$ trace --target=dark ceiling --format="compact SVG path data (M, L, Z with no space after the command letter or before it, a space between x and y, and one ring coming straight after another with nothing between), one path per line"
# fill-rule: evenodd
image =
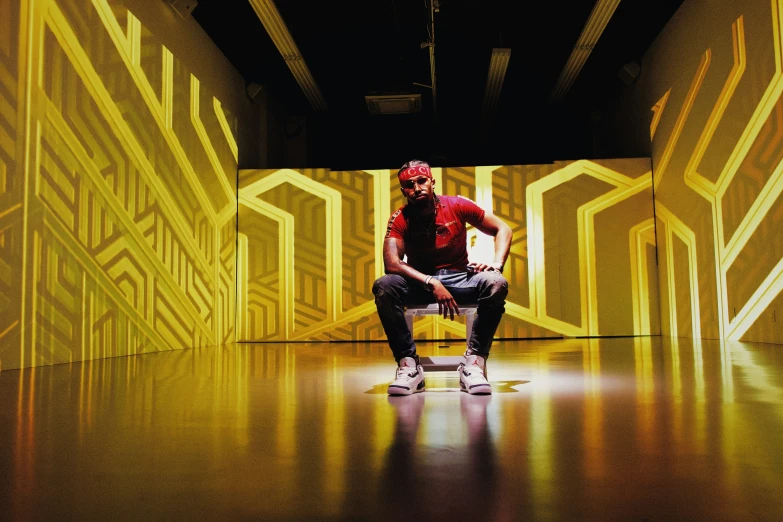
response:
M245 0L200 0L192 15L248 82L261 84L286 115L305 118L308 138L308 166L342 169L394 167L413 157L430 160L439 166L546 163L555 160L594 156L592 127L609 100L626 87L616 73L631 60L641 64L641 57L683 0L623 0L619 5L564 101L550 104L549 96L595 3L591 0L536 2L513 1L440 0L440 10L435 15L435 44L437 115L433 113L431 90L413 83L430 84L429 50L420 46L426 40L429 11L424 0L275 0L276 4L329 106L325 114L313 111L250 4ZM488 140L480 138L479 123L491 51L495 47L511 47L511 56L495 119ZM364 95L391 93L421 93L423 103L421 112L407 115L368 115Z

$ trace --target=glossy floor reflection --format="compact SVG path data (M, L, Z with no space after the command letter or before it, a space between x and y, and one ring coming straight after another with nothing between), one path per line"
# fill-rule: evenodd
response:
M750 519L783 520L783 349L780 345L629 339L498 342L489 363L493 396L469 396L459 391L455 372L427 374L427 393L390 399L384 392L395 368L383 343L246 345L165 353L0 373L0 519L323 519L391 520ZM449 349L424 344L421 355L455 355L463 348L457 344Z

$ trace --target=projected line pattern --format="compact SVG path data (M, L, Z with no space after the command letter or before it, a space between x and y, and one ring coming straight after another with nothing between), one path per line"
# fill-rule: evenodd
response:
M342 201L340 193L336 190L319 183L300 173L289 169L284 169L273 173L240 189L239 194L240 204L252 209L261 209L256 206L260 196L284 184L290 185L315 196L325 203L324 218L326 222L325 232L326 258L324 262L319 261L313 264L324 266L324 274L313 274L313 278L301 280L314 281L317 286L319 280L324 280L324 288L320 290L315 288L307 292L306 301L310 306L318 307L319 298L316 296L323 294L325 305L323 309L324 318L315 324L326 322L332 324L337 321L342 311ZM295 319L292 329L294 338L312 335L312 329L309 324L303 328L297 328ZM318 217L304 210L300 215L309 219L318 219ZM293 302L288 297L291 307L284 312L296 316ZM263 211L269 216L271 213L271 207L265 207ZM287 250L294 251L293 244L285 246ZM313 299L309 298L313 291L317 294ZM292 232L286 237L290 240ZM292 293L296 290L288 288ZM307 321L306 316L301 321Z
M10 248L12 272L21 268L21 300L12 288L0 286L0 300L20 303L10 327L0 323L0 367L21 367L226 342L234 338L234 255L236 208L232 185L236 163L236 142L230 134L231 125L218 102L199 94L199 81L190 76L190 99L175 99L174 58L125 8L99 0L68 5L49 0L20 6L31 47L3 48L3 81L13 85L2 92L23 92L30 116L24 123L25 138L16 137L16 149L10 155L3 140L3 162L26 149L27 167L16 166L12 183L4 182L8 167L1 169L0 186L28 187L29 195L14 203L0 199L0 220L15 219L2 227L2 257ZM191 144L183 145L174 129L174 107L184 105L203 154L213 164L213 172L196 171L190 161L194 151ZM145 72L152 65L148 58L142 67L142 54L159 60L156 93ZM11 57L24 60L31 76L19 78ZM210 99L210 113L200 111L203 99Z
M653 139L662 115L666 105L666 103L671 92L670 88L659 101L652 107L653 117L650 126L650 139L652 142Z
M357 171L374 180L372 202L381 212L374 212L371 221L363 214L346 215L339 211L341 201L346 201L346 188L335 180L353 180L352 185L359 183L354 174L327 173L323 169L300 171L287 169L275 171L242 171L239 177L249 181L239 189L240 205L248 211L275 221L278 228L277 274L273 281L287 281L285 285L277 283L278 293L264 292L262 281L271 281L265 268L249 266L248 255L258 250L253 241L267 241L259 236L252 215L240 216L239 273L239 316L240 340L377 338L382 335L372 297L365 291L364 302L343 309L341 300L345 290L341 247L349 243L352 249L365 248L366 254L375 254L374 277L382 273L382 244L388 215L399 195L393 171ZM527 215L520 222L529 241L523 244L524 255L531 259L531 269L516 271L509 266L506 275L511 285L526 283L529 303L507 302L506 321L533 325L549 335L600 335L597 313L598 303L594 244L596 215L635 195L651 190L652 177L649 171L634 178L590 161L562 162L525 187ZM543 194L549 190L584 175L600 180L614 188L579 208L573 219L577 222L580 256L579 262L580 284L581 325L573 325L548 316L545 303L546 285L544 267ZM298 287L303 280L293 254L299 236L293 233L300 222L309 227L310 213L282 200L261 200L259 196L287 183L328 203L325 214L327 219L326 260L321 262L325 282L322 290L326 305L324 318L302 325L302 316L297 311L294 296L302 295L303 289ZM473 197L487 209L499 204L499 216L507 221L513 205L493 195L493 185L506 183L506 179L493 177L493 172L507 167L478 167L471 169L433 169L437 185ZM430 338L464 337L464 325L429 315L414 322L414 336ZM345 238L360 226L346 227L343 218L372 223L375 228L374 242L352 243ZM470 255L491 256L493 245L491 238L477 238ZM629 280L628 291L634 303L648 301L647 284L632 286ZM650 331L650 317L642 318L640 312L658 314L648 306L639 309L634 317ZM633 246L628 244L629 252L623 256L631 263ZM275 318L263 317L262 310L279 315ZM651 216L642 216L639 223L649 223ZM274 328L262 327L261 322L271 323L277 324ZM259 270L267 274L261 279ZM641 333L641 325L634 332Z
M650 320L650 310L652 305L649 298L650 279L649 275L646 250L648 245L656 246L654 219L649 219L631 228L629 235L630 252L631 258L634 325L634 335L652 335Z
M724 166L715 180L699 173L698 169L747 67L744 19L741 15L731 26L733 57L733 64L689 159L683 175L685 184L710 204L712 211L712 225L719 334L721 338L739 341L760 317L783 288L783 259L775 265L734 315L735 306L730 306L728 302L737 300L730 292L727 276L755 233L759 231L764 219L770 217L775 208L775 203L783 192L783 161L774 165L741 220L736 226L727 223L734 206L725 204L739 172L748 161L758 161L751 153L761 154L756 149L761 142L768 140L770 128L780 127L779 116L783 91L783 54L781 50L781 26L783 22L781 1L773 0L771 4L772 30L775 71L760 100ZM676 142L677 129L681 128L705 75L711 53L708 48L702 64L696 74L682 110L662 157L669 158ZM766 150L779 149L780 143L763 143ZM656 170L656 185L665 173ZM673 224L678 221L673 213L667 213ZM654 120L660 117L660 113L654 109Z
M23 295L23 284L14 274L20 256L24 233L19 225L25 213L24 186L21 180L24 167L24 150L22 146L24 130L25 96L21 83L17 81L19 70L19 56L23 49L16 46L20 43L10 38L10 27L22 25L23 21L19 2L0 2L0 32L9 36L0 38L0 345L18 345L21 326L19 311L22 307ZM0 351L0 370L7 367Z
M683 272L676 265L682 261L675 258L673 242L675 236L686 245L688 254L685 261L687 264L688 288L690 296L690 312L692 336L697 339L701 337L700 312L699 298L696 235L679 218L659 202L656 206L656 217L663 226L663 230L659 230L659 245L661 253L667 256L666 265L666 273L661 275L666 284L666 292L669 312L668 323L669 327L668 334L673 337L678 337L677 306L675 275Z
M512 304L508 309L510 314L569 336L599 335L598 328L594 242L594 215L620 201L650 187L651 182L649 174L633 179L589 161L577 161L530 185L527 190L527 208L528 244L531 255L531 268L528 274L531 306L527 308ZM543 193L584 173L617 188L582 206L578 211L580 291L579 298L582 312L581 325L577 326L552 318L547 315L544 267Z

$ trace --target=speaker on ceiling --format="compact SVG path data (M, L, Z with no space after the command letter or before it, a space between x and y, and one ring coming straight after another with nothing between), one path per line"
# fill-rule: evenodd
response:
M164 0L173 10L183 18L187 18L195 8L198 4L197 0Z
M260 94L261 94L264 89L263 85L253 82L251 82L246 85L246 92L251 101L255 101L255 98Z
M634 82L640 73L641 67L637 62L631 61L622 66L618 72L618 77L622 80L625 85L629 85Z

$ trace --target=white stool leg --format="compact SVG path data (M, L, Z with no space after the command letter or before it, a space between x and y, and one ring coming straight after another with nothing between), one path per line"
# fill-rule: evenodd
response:
M407 311L405 313L405 317L407 324L409 330L411 334L412 337L413 335L413 314Z

